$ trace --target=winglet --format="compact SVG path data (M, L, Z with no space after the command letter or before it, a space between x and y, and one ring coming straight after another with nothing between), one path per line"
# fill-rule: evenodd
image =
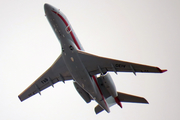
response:
M167 71L166 69L162 70L159 68L158 69L160 73L163 73Z
M165 70L161 70L162 73L167 71L166 68Z

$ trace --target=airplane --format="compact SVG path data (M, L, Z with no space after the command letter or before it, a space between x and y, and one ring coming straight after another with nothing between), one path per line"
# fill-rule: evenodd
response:
M54 87L54 84L61 81L65 83L65 81L72 80L75 88L79 94L84 100L87 104L94 100L99 104L94 108L96 115L104 110L109 113L110 111L110 107L116 104L122 108L122 102L143 103L148 104L148 102L145 98L141 97L120 92L117 91L114 83L109 73L107 72L115 72L117 75L117 72L131 72L136 75L137 72L146 73L162 73L167 71L154 66L144 65L136 63L129 62L108 58L103 57L91 54L92 53L85 52L71 25L65 15L58 9L49 4L45 3L44 6L45 14L55 34L61 45L62 52L49 69L48 69L38 78L26 89L18 96L21 102L37 93L41 95L41 91L45 89L50 86Z

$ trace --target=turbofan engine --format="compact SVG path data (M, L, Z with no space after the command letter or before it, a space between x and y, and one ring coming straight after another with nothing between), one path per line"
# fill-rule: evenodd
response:
M109 74L108 72L107 74L103 75L101 75L98 79L98 83L103 94L106 99L107 99L112 96L113 97L115 102L122 108L122 105L118 97L118 93L117 93L115 85L110 75ZM114 102L109 102L112 103Z
M84 90L75 82L73 82L74 85L77 91L80 95L85 101L87 103L89 103L91 100L91 98L89 94Z
M102 90L103 94L105 97L106 98L110 96L110 95L115 98L116 97L118 96L115 85L109 73L104 74L106 75L101 75L101 76L97 78L98 82L99 85L101 90Z

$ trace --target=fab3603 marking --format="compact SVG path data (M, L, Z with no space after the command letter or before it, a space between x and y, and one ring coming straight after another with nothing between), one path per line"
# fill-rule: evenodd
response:
M125 65L119 64L115 64L115 67L121 68L125 68L127 66Z

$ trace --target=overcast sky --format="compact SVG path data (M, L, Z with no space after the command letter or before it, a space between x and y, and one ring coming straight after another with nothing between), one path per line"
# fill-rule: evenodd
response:
M23 120L60 120L70 119L77 120L81 119L92 120L102 119L107 120L111 119L116 120L171 120L175 120L180 119L179 108L180 110L180 81L179 77L180 67L180 7L180 0L174 0L110 0L45 0L31 1L31 0L1 1L0 7L1 7L0 13L1 17L0 22L0 86L0 119L5 120L12 120L16 119ZM104 111L96 116L93 108L98 104L93 101L87 105L76 91L71 81L64 83L60 82L55 84L55 88L50 87L43 91L41 96L37 94L21 103L17 96L25 89L48 68L61 53L60 45L45 16L44 9L44 3L48 3L60 9L66 15L81 43L86 51L98 55L133 62L157 66L163 69L168 69L167 73L159 74L137 74L135 77L133 73L118 73L118 75L111 73L113 79L116 85L117 90L123 92L144 97L149 101L150 105L123 103L123 110L117 105L110 108L111 112L109 114Z

